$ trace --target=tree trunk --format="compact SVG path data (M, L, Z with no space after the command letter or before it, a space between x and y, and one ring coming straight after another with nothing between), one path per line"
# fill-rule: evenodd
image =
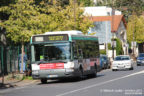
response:
M21 71L23 74L23 67L24 63L23 65L24 61L23 63L24 59L23 61L24 57L23 59L24 55L24 39L22 37L22 43L21 56Z

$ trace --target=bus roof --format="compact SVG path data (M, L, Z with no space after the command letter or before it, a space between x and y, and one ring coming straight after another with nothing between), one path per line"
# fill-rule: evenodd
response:
M41 34L35 35L31 37L31 43L34 43L32 42L36 43L49 42L53 42L66 41L81 40L87 40L98 41L98 37L95 36L85 35L80 31L74 30L70 30L72 31L63 31L49 32L44 33L46 34Z
M70 30L72 31L60 31L50 32L46 32L45 35L58 34L63 34L76 35L82 35L84 34L80 31L74 30Z

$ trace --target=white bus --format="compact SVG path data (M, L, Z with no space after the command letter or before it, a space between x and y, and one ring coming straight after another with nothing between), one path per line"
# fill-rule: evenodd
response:
M31 37L31 51L32 71L32 77L35 79L41 79L42 84L43 83L46 83L48 79L57 79L69 77L80 77L83 75L96 76L98 71L100 70L99 57L99 47L98 38L94 36L87 36L82 34L82 32L78 31L59 31L57 32L46 32L45 34L35 35Z

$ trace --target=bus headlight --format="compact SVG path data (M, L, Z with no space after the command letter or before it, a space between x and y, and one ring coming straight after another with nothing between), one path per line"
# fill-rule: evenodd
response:
M32 64L32 71L35 70L40 70L40 68L38 64Z
M67 62L67 64L64 64L64 68L74 68L74 62Z
M37 70L33 70L32 73L34 75L38 75L39 73L39 71Z

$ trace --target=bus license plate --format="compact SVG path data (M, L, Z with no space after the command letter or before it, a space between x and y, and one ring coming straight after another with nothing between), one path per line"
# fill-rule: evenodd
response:
M48 77L58 77L58 75L48 75Z

